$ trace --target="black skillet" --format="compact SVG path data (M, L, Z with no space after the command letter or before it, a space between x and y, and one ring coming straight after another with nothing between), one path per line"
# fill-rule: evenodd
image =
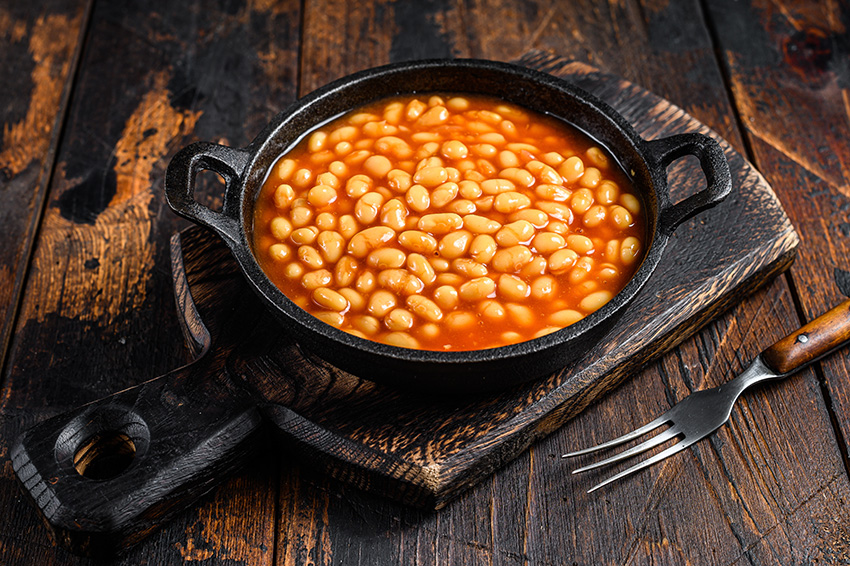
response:
M248 281L278 320L303 346L329 362L356 375L398 386L447 391L475 391L500 388L550 374L577 358L608 331L652 274L674 229L685 220L723 200L732 188L729 168L720 146L707 136L694 132L646 142L610 105L552 75L505 63L477 60L431 60L390 65L357 73L325 86L302 99L277 116L244 150L202 142L191 145L176 154L167 171L166 192L169 204L178 214L214 230L229 246ZM625 172L629 173L643 201L647 217L646 256L627 286L602 308L578 322L552 334L523 343L486 350L455 352L404 349L362 339L320 322L293 303L264 275L256 260L251 243L253 205L270 165L285 151L315 127L348 110L401 92L459 92L493 95L525 107L563 119L591 135L614 155ZM708 183L706 189L676 204L670 202L666 177L667 165L686 154L698 157ZM215 212L193 200L194 176L206 168L227 179L222 212Z

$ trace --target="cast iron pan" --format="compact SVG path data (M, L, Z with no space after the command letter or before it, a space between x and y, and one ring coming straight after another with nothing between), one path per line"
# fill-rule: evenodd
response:
M544 376L564 367L601 339L651 276L674 229L683 221L723 200L731 190L730 169L720 146L709 137L698 133L678 135L654 141L645 141L614 109L590 94L552 76L510 64L477 60L433 60L396 64L360 72L330 84L301 99L277 116L244 150L203 142L186 147L173 158L166 175L166 196L171 207L182 216L214 230L230 248L249 283L286 330L307 349L336 366L358 376L396 386L447 391L472 391L493 390ZM315 127L348 110L401 92L457 92L489 94L576 125L608 149L631 177L647 213L646 255L637 271L625 288L603 307L578 322L546 336L518 344L484 350L457 352L416 350L387 345L356 337L322 322L302 310L270 282L257 263L250 243L254 204L269 167L285 151ZM674 205L670 202L666 174L667 165L686 154L698 157L707 181L707 188ZM193 194L196 173L207 168L227 179L222 212L215 212L194 201Z
M260 317L271 316L305 348L338 367L365 378L408 387L446 392L477 391L509 386L562 369L601 338L622 313L652 273L673 230L684 220L722 200L732 188L729 169L718 143L700 134L683 134L655 141L644 141L613 109L594 97L554 77L516 66L486 61L457 60L404 63L357 73L314 92L279 115L246 149L236 149L208 143L196 143L176 154L167 172L166 189L169 202L178 213L214 230L231 249L249 285L262 300L253 302L261 312L247 317L241 309L252 301L228 306L218 343L244 339ZM498 96L529 108L558 116L583 129L608 148L633 179L645 206L650 244L640 268L624 290L599 311L557 333L522 344L476 352L419 352L362 340L319 322L286 299L260 270L249 244L253 203L267 169L280 154L315 126L353 107L400 92L476 92ZM143 538L173 513L191 503L234 470L256 442L262 420L255 398L229 380L225 357L213 347L194 364L43 423L23 433L10 452L15 473L44 516L58 542L80 555L109 555ZM707 188L674 205L670 202L665 167L685 154L698 157L707 181ZM215 212L193 201L194 177L202 168L218 172L227 180L222 212ZM84 476L88 448L112 453L119 462L106 466L102 476L91 466ZM133 449L122 470L122 446Z

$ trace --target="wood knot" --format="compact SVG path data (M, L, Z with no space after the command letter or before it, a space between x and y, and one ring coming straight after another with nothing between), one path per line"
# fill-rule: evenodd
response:
M821 86L829 80L829 64L833 57L833 37L823 29L816 27L808 27L796 32L782 41L782 51L785 62L807 83Z

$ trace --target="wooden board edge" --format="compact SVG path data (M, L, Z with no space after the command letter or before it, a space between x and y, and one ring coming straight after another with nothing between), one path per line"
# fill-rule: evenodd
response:
M405 505L420 508L435 508L437 494L444 490L437 470L426 466L420 466L372 449L342 437L320 426L290 409L276 404L268 404L261 408L264 415L273 425L273 432L292 448L293 452L303 456L305 465L318 470L336 480L365 491L382 495Z
M211 336L198 311L191 293L186 272L182 246L182 231L172 235L170 239L170 260L174 295L179 324L185 341L193 360L196 360L203 356L209 348L211 343Z

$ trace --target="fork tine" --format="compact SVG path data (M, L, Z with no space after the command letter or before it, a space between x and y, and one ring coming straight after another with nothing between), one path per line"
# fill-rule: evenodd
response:
M603 443L583 449L562 455L562 458L572 457L586 454L612 447L625 443L657 428L670 420L666 413L643 426L631 432Z
M608 458L572 471L572 475L605 466L621 461L643 452L661 444L680 434L678 428L674 426L649 439L642 443Z
M652 465L687 448L700 439L685 439L669 447L656 455L641 462L609 478L589 489L586 493L590 493L613 482L639 471Z

